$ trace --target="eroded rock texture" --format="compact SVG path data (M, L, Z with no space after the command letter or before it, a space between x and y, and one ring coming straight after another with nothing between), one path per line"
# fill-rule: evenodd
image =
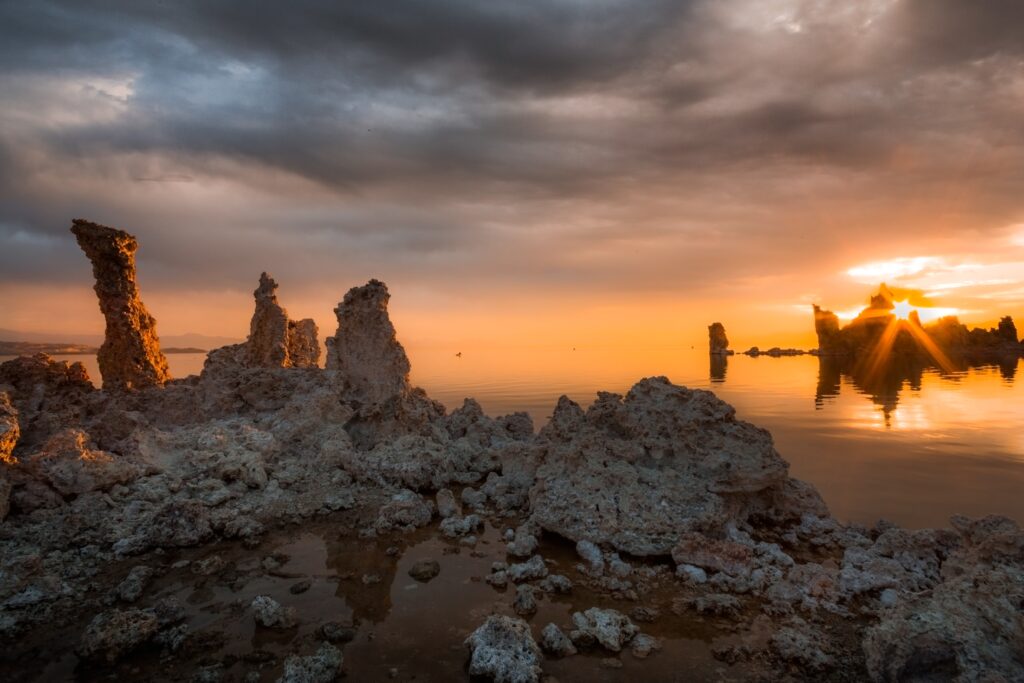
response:
M0 461L9 463L13 461L13 452L20 435L20 429L18 421L17 411L11 403L9 396L6 392L0 391Z
M710 353L714 355L729 355L729 343L723 323L716 322L708 327L709 333L709 341Z
M261 275L258 288L254 291L255 309L250 326L250 335L244 346L243 359L246 365L254 367L317 367L320 351L317 339L318 330L312 318L299 321L290 320L285 309L278 302L276 292L278 285L265 271Z
M106 389L135 389L164 384L170 378L167 361L160 349L155 320L147 311L139 295L136 279L135 256L138 245L135 237L125 232L76 218L71 229L82 249L93 265L95 288L101 310L106 320L105 340L98 353L98 362Z
M625 397L604 391L587 411L564 396L560 399L550 423L541 431L536 447L536 482L530 492L531 520L541 527L576 541L585 539L639 555L668 554L683 533L692 531L719 535L730 524L741 523L751 515L783 510L790 495L786 485L788 465L775 450L769 432L737 419L733 408L710 392L674 386L664 377L643 379ZM809 504L819 510L820 500L814 496ZM789 514L798 516L805 501Z
M327 369L335 372L355 398L370 403L379 403L408 391L410 364L403 347L397 339L395 329L389 318L387 308L390 296L385 283L373 279L364 286L352 288L335 310L338 321L336 336L327 340Z

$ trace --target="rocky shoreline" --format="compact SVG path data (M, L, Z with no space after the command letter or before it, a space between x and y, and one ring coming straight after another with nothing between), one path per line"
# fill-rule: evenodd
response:
M767 431L737 419L732 408L709 392L677 386L664 377L641 379L625 396L604 392L586 409L563 396L539 433L525 413L489 418L472 398L450 413L409 382L410 364L387 314L389 290L377 280L349 291L335 310L340 327L327 341L327 369L320 369L316 325L288 319L269 276L261 277L248 341L211 352L201 376L172 380L134 280L134 237L78 220L75 234L92 260L108 334L100 358L104 389L96 390L82 366L38 355L0 364L0 626L5 680L32 680L31 661L74 651L74 673L85 678L145 671L156 680L330 681L346 672L346 644L359 636L359 623L317 623L287 597L250 593L260 582L288 573L288 560L269 551L275 536L314 527L332 529L354 553L367 542L390 550L365 569L350 597L370 613L387 594L404 539L427 535L448 548L493 561L476 581L494 593L496 608L459 633L459 674L509 682L574 678L572 662L599 658L609 672L621 666L623 654L657 661L666 624L714 623L713 655L733 678L772 680L927 680L1012 681L1024 678L1024 533L1007 517L953 518L950 529L909 531L881 521L871 529L834 520L813 486L791 478ZM186 607L160 596L161 583L183 572L245 595L233 618L260 633L282 633L291 652L226 654L213 632L189 627ZM569 594L579 607L560 623L537 620L538 608ZM442 565L427 557L408 576L430 588ZM552 544L569 544L575 558L553 557ZM62 651L51 636L57 631L70 640Z

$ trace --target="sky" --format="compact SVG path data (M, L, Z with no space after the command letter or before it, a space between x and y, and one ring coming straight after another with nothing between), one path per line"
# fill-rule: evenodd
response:
M271 272L292 318L314 317L327 335L336 327L332 310L347 289L374 277L388 282L399 337L414 344L703 344L708 323L720 319L736 346L813 343L811 302L852 316L882 280L970 323L991 324L1002 313L1024 318L1024 7L1018 0L691 0L587 0L320 2L0 0L0 329L72 337L102 332L88 264L68 231L73 217L86 218L136 234L141 292L162 333L245 337L260 271Z

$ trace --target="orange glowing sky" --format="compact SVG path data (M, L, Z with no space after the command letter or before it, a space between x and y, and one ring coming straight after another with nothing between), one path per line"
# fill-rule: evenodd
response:
M284 22L273 6L129 5L119 11L55 1L7 4L0 13L0 221L0 337L88 338L102 333L88 266L67 230L75 216L126 229L140 238L139 275L144 298L165 338L191 333L243 338L260 270L272 272L291 317L314 317L325 334L335 330L332 310L346 289L376 276L390 284L394 320L404 341L414 346L704 344L708 322L722 320L735 347L814 344L810 303L819 303L850 319L881 281L968 323L990 325L1001 314L1024 318L1024 67L1024 4L1008 0L969 4L958 0L728 0L709 2L530 0L510 6L460 0L443 4L297 2Z

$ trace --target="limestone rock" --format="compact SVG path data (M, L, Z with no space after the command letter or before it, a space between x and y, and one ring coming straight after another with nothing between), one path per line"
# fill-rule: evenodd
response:
M435 560L421 560L414 563L412 567L408 570L408 575L418 581L423 582L428 582L440 574L440 564Z
M258 595L253 599L251 606L256 623L266 628L285 630L292 628L298 623L296 610L292 607L284 607L271 597L264 595Z
M564 657L573 655L577 653L577 649L572 642L557 625L553 623L549 623L543 629L541 633L541 646L544 651L553 656L558 657Z
M408 490L402 490L394 495L391 499L381 507L374 525L378 533L382 533L393 530L409 530L429 524L433 516L433 507L431 503L415 492Z
M782 509L797 517L802 505L783 506L788 490L787 463L776 453L769 432L736 419L734 409L709 392L678 387L663 377L642 380L625 396L602 392L587 412L563 396L548 426L541 430L533 455L539 464L530 497L531 523L572 540L611 544L618 550L637 555L667 554L683 534L691 530L720 535L729 524L742 523L752 515Z
M517 586L513 604L514 611L521 616L528 616L536 613L538 607L534 587L527 584Z
M535 683L540 680L542 653L533 638L528 624L521 619L498 615L492 615L466 639L465 643L470 652L469 675L474 676L485 676L497 683Z
M728 349L729 343L723 323L715 322L708 327L709 335L709 350L712 355L731 355L732 352Z
M22 356L0 364L0 387L5 387L11 406L15 410L20 433L17 443L17 450L23 453L37 447L56 432L81 422L89 401L95 391L84 366L79 362L55 361L45 354L40 353L32 356Z
M631 622L627 616L613 609L602 609L594 607L582 612L573 613L572 618L575 628L570 635L571 640L578 645L595 642L611 652L618 652L639 633L639 628Z
M285 660L283 675L277 679L277 683L333 683L339 675L344 661L342 652L336 647L328 643L323 643L314 655L306 656L291 655Z
M20 429L18 421L17 411L11 403L9 395L5 392L0 391L0 462L11 464L14 460L13 452L20 435Z
M335 310L338 321L336 336L327 339L327 370L336 372L340 380L357 400L369 403L377 403L406 392L409 388L410 364L404 349L397 339L395 329L388 316L387 307L390 297L386 285L378 280L372 280L365 285L351 289Z
M317 338L318 330L313 320L290 321L285 310L278 302L276 292L278 285L265 271L261 275L258 288L254 291L255 309L250 325L250 334L244 346L244 362L249 367L317 367L320 352Z
M106 490L117 484L124 484L136 478L142 473L140 467L116 455L93 448L88 435L79 429L69 428L58 433L49 439L40 451L25 459L25 468L65 497L80 495L91 491Z
M134 609L127 610L115 610L97 615L89 624L80 641L77 652L84 659L99 659L111 664L128 652L149 640L156 634L158 627L158 618L153 612Z
M961 534L962 544L941 566L941 580L930 590L910 595L891 609L884 611L880 623L867 631L863 644L869 674L876 681L907 680L1024 680L1024 620L1021 615L1021 606L1024 602L1024 534L1013 521L1001 516L978 519L953 518L954 525Z
M105 340L98 353L98 362L106 389L135 389L164 384L170 377L166 359L161 351L156 331L156 321L148 312L140 299L136 281L135 255L139 243L128 233L76 218L71 229L75 235L79 245L92 263L95 280L95 288L101 310L106 320Z
M134 566L125 579L116 587L115 592L118 598L125 602L132 603L139 599L154 575L154 570L150 567L143 565Z

